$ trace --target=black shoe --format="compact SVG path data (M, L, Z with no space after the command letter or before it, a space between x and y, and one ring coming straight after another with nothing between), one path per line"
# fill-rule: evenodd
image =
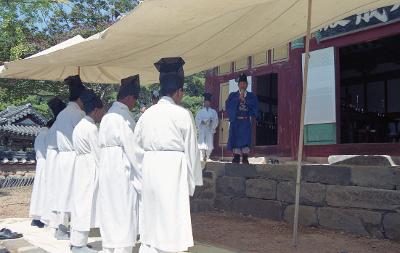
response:
M248 155L247 154L243 154L242 157L242 163L245 164L249 164L248 157Z
M235 154L233 159L232 162L233 163L239 164L240 162L240 155Z
M31 226L35 226L39 228L42 228L46 225L39 220L34 220L36 219L32 220L31 225Z
M3 229L0 230L0 240L19 239L18 238L24 237L22 236L24 235L17 233L11 231L11 230L3 228Z

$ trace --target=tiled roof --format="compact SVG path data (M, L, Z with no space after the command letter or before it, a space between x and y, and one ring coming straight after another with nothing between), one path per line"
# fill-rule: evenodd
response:
M34 152L14 151L0 151L0 164L31 164L35 163L35 156Z
M47 121L39 112L34 109L30 103L20 106L10 106L6 109L0 112L0 125L5 124L11 124L29 115L30 115L40 123L40 125L45 125Z
M31 136L37 136L39 132L40 132L42 127L38 126L34 126L16 125L0 125L0 131L2 132L6 132L20 135Z

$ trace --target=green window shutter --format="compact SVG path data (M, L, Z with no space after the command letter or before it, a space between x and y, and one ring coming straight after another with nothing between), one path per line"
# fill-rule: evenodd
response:
M319 145L336 144L336 124L334 123L330 123L328 124L318 124L306 125L304 131L305 131L304 136L305 145Z

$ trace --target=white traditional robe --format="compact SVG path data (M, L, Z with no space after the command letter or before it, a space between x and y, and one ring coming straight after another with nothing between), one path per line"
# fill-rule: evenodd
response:
M135 123L132 115L127 106L119 102L114 102L112 106L102 120L99 129L99 142L101 150L100 154L99 197L100 229L103 241L103 247L108 248L116 248L131 247L135 245L138 232L138 194L140 191L140 173L133 164L134 160L133 133L135 127Z
M193 245L193 241L191 221L189 196L194 194L196 185L202 185L202 174L195 125L192 113L180 106L176 105L170 97L163 97L157 104L151 107L141 116L136 127L134 136L135 156L142 172L142 194L140 228L141 242L159 250L170 252L177 252L184 251Z
M73 179L73 202L71 216L71 225L73 230L80 231L90 231L90 228L97 227L98 222L96 222L98 218L97 211L98 181L98 169L99 165L100 149L98 141L98 129L93 119L89 116L85 116L75 127L73 133L73 144L76 155Z
M42 220L49 224L49 226L53 228L57 227L55 214L52 212L56 210L57 199L59 190L56 181L57 161L58 153L57 140L56 133L57 129L56 121L49 130L47 136L46 141L47 145L45 173L45 208Z
M195 119L196 125L198 129L198 144L200 150L205 150L208 157L214 148L213 142L213 138L217 128L218 124L218 116L215 110L211 108L207 108L203 107L197 114Z
M56 173L56 178L55 178L59 191L56 211L64 213L64 212L69 213L72 209L72 200L73 174L76 155L73 145L72 136L73 130L78 123L85 115L77 103L73 102L69 102L66 108L58 114L56 123L57 125L57 134L56 132L58 151Z
M46 170L45 172L46 162L47 144L46 139L48 132L48 128L43 128L35 139L34 146L36 157L36 166L34 182L32 191L29 214L31 218L37 219L41 219L44 213L45 207L45 197L46 191L45 178Z

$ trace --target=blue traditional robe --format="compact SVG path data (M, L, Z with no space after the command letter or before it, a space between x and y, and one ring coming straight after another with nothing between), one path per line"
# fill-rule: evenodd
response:
M228 115L230 123L228 145L228 150L232 150L236 148L241 149L239 148L251 147L252 132L252 128L251 117L255 117L258 118L259 114L259 109L257 97L251 92L247 92L243 104L240 100L240 95L239 91L230 94L226 102L226 108Z

